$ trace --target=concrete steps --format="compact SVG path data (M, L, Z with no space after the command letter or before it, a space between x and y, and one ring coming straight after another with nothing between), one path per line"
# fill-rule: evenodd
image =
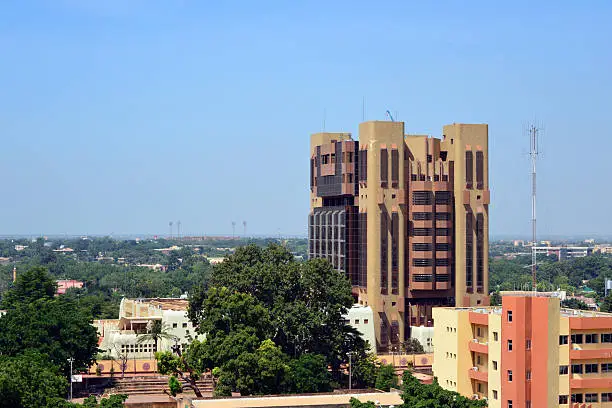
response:
M142 395L163 394L163 391L168 389L168 376L152 376L150 377L137 377L115 378L113 384L112 393L131 395ZM202 393L213 393L213 384L211 379L201 379L197 384ZM193 394L193 390L186 388L184 392L186 394Z

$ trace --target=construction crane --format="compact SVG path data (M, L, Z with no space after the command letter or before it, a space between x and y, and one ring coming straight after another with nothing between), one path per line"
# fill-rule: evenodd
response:
M386 114L392 122L396 122L395 121L390 111L388 110L386 110Z

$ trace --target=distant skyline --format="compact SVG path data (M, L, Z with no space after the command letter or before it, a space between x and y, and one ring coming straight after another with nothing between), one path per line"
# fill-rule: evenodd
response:
M144 0L31 0L0 3L0 112L0 235L169 234L168 222L181 220L183 235L232 235L232 220L241 236L243 220L248 221L248 235L307 235L309 134L323 130L356 132L365 98L365 120L384 120L387 108L406 124L406 132L441 136L442 125L455 122L489 124L491 204L490 237L529 237L530 225L529 140L523 129L531 120L544 125L538 169L538 236L612 237L611 188L612 56L608 44L612 34L612 3L606 1L422 2L309 1L212 2Z

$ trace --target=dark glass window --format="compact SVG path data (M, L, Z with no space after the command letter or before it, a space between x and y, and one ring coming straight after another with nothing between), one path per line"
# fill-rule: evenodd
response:
M433 195L434 194L430 191L414 191L413 194L412 200L414 205L432 205Z
M392 149L391 154L392 169L391 176L392 183L397 183L399 180L399 153L397 149Z
M367 181L367 150L364 149L359 151L359 180L365 182Z
M386 294L388 289L388 232L388 216L386 212L382 210L380 217L380 281L381 293Z
M560 366L559 367L559 375L567 375L568 373L568 366L566 365L562 365Z
M583 342L583 335L581 334L572 334L571 337L571 343L574 344L582 344Z
M391 253L392 261L392 276L391 280L392 292L394 294L398 294L399 284L399 215L397 212L393 212L391 220L392 226L391 225L392 255Z
M483 189L484 187L484 156L482 151L477 151L476 154L476 181L477 185L476 188L479 189Z
M381 149L380 152L380 180L381 184L386 184L388 181L388 154L387 149Z
M480 293L484 288L484 256L485 258L484 249L484 218L483 214L478 214L476 218L476 236L477 240L476 245L476 256L477 288Z
M427 212L416 212L412 214L413 221L414 220L432 220L432 215L434 214Z
M466 188L470 190L473 186L473 153L470 151L466 151L465 156L465 176Z
M471 212L466 212L465 245L465 255L466 273L465 280L468 291L473 291L473 216Z
M436 205L447 205L451 204L451 196L450 192L446 191L440 191L435 194L435 201Z

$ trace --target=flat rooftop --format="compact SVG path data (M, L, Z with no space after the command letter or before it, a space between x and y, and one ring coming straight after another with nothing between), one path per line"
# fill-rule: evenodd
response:
M149 304L157 308L164 310L168 310L183 311L187 310L189 302L187 299L169 298L143 298L139 299L129 299L127 300L136 303Z

